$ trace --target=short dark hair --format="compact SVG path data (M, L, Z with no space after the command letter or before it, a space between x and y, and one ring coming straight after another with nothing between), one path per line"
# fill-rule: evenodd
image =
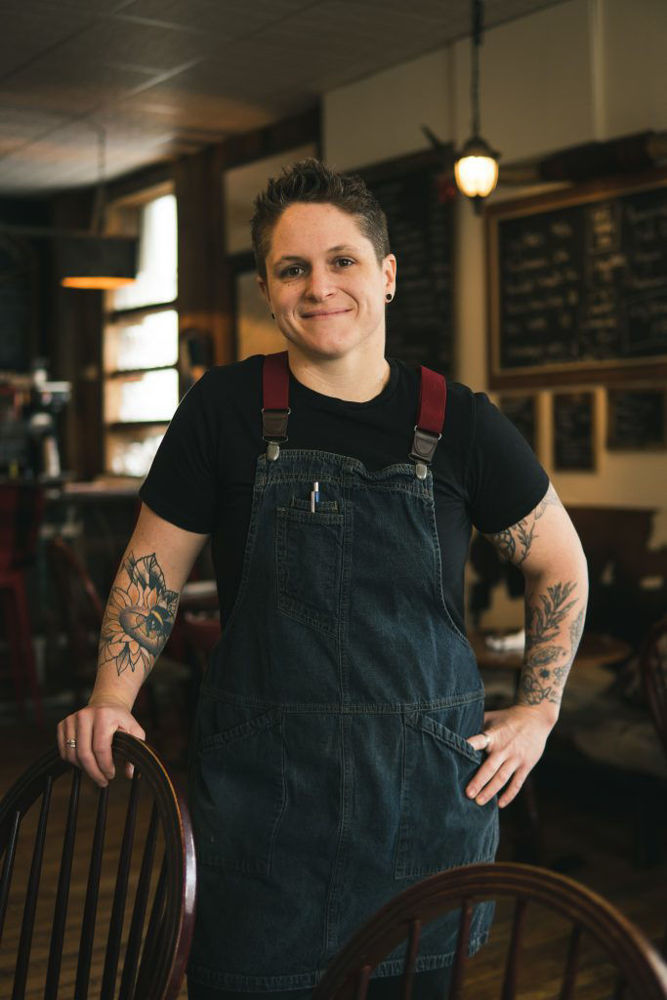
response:
M281 215L288 206L295 203L329 203L355 217L364 236L372 242L379 264L390 252L386 216L377 200L360 176L340 173L314 158L306 158L284 167L280 176L269 179L266 189L257 196L254 202L254 213L251 223L252 242L257 270L262 278L266 280L266 258L269 252L272 233Z

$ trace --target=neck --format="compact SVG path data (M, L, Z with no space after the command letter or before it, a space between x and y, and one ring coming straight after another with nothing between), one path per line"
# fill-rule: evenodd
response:
M305 386L321 394L352 402L367 402L380 394L388 382L390 375L390 367L383 355L362 366L356 361L347 357L332 359L312 359L292 350L292 344L288 347L290 369L296 379Z

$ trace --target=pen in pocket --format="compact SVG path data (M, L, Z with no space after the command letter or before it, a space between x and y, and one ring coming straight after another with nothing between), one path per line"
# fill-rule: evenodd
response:
M317 505L319 502L319 482L313 482L313 488L310 494L310 511L315 514Z

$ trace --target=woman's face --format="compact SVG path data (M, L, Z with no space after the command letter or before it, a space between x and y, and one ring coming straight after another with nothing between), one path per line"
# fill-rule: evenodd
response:
M372 243L363 235L355 218L331 204L295 203L285 209L274 229L266 262L267 278L258 280L280 330L294 348L310 358L331 359L357 354L362 359L377 351L384 357L386 293L395 291L396 258L390 254L379 264Z

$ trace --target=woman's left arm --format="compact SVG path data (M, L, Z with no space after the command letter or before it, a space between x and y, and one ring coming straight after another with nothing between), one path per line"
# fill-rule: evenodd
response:
M487 751L487 758L465 791L481 805L503 789L498 801L500 807L508 805L515 797L529 773L542 755L547 738L558 717L564 686L583 631L588 592L588 579L586 559L578 536L554 488L550 485L545 497L532 512L512 526L497 533L486 535L504 561L509 561L523 572L525 583L525 620L526 644L516 704L507 709L485 713L483 734L472 736L468 741L475 749Z

